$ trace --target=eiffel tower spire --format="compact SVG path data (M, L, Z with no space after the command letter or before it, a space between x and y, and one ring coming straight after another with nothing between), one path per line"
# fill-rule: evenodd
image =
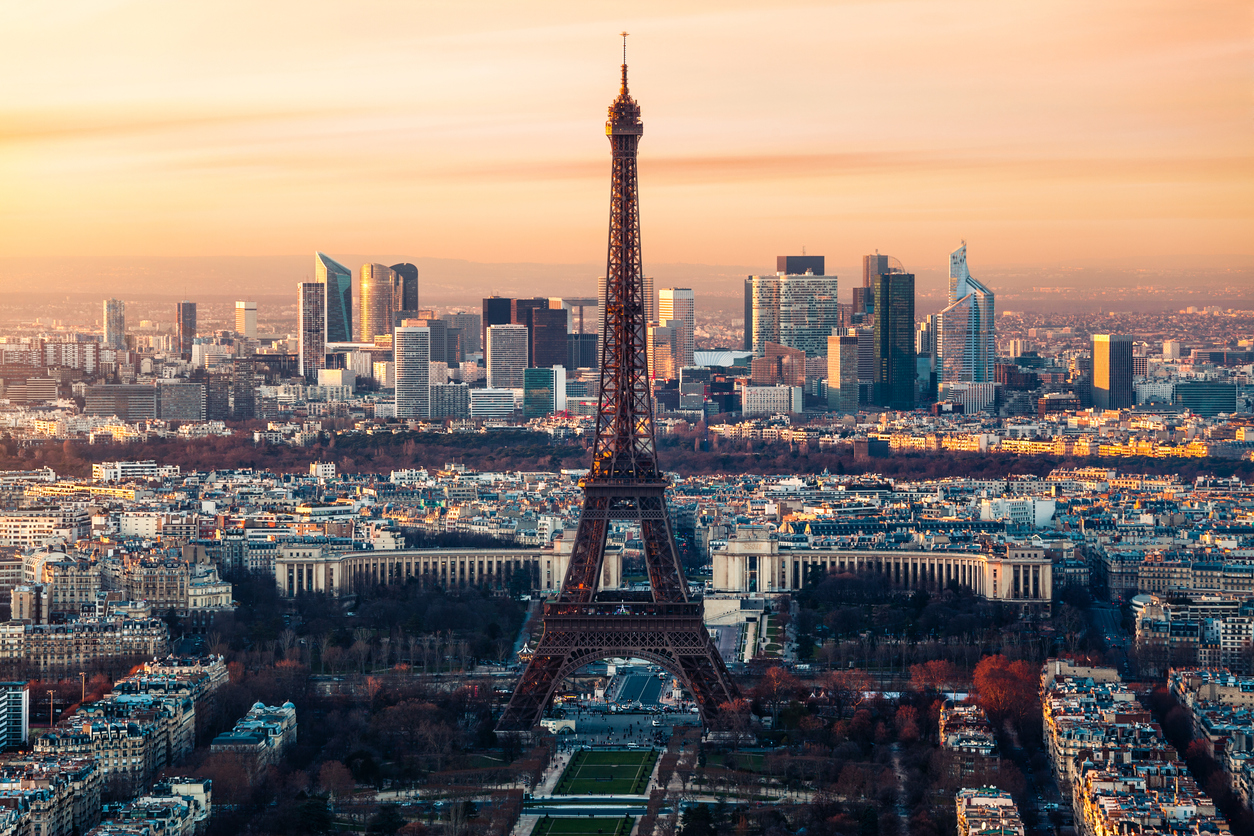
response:
M590 662L610 657L635 657L649 660L668 670L693 694L705 720L738 695L704 626L701 603L690 603L666 509L666 481L657 462L652 396L649 387L646 343L647 315L641 253L637 168L637 150L643 131L640 108L628 91L624 32L624 59L620 92L609 108L606 132L612 149L610 221L606 276L600 390L590 471L581 484L586 495L561 593L544 607L544 634L497 728L503 731L526 731L538 724L561 680ZM616 519L640 526L651 593L649 602L599 591L609 524Z

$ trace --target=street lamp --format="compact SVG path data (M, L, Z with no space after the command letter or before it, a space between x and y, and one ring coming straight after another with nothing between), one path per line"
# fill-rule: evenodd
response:
M50 713L49 728L51 729L54 724L54 707L53 702L54 690L48 690L47 693L49 697L49 707Z
M82 693L80 703L85 703L85 672L80 672L79 674L81 682L82 689Z

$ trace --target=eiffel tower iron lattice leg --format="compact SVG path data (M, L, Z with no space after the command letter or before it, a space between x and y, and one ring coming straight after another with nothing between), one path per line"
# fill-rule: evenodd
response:
M664 498L667 481L658 467L646 342L650 301L645 298L641 253L636 158L643 127L639 107L628 91L624 44L621 90L610 108L606 131L612 146L611 212L604 304L599 396L591 468L581 484L586 496L560 593L543 607L543 635L497 727L499 731L526 732L538 725L562 680L593 661L619 657L644 659L665 668L693 695L705 722L740 696L704 624L702 603L689 601ZM625 521L639 527L651 592L649 602L601 589L606 539L612 521Z

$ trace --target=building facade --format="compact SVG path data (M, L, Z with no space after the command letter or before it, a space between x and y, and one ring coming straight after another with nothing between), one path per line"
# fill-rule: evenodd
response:
M323 253L317 252L315 256L315 282L324 286L324 309L323 320L325 324L324 343L345 343L354 341L355 333L353 326L353 279L351 270Z
M298 283L298 295L297 312L298 368L299 374L309 380L314 380L319 370L326 366L326 303L325 299L326 284L314 282Z
M1131 408L1134 404L1133 377L1133 338L1128 335L1093 334L1093 362L1092 395L1094 408L1099 410Z
M524 385L524 372L528 364L528 330L525 325L510 324L506 325L492 325L487 328L486 359L488 387L502 389L522 389Z
M103 323L104 338L103 343L105 347L116 349L125 349L125 302L115 299L106 299L103 304Z
M395 370L396 417L402 419L431 417L430 349L431 333L429 327L403 326L395 328L393 342Z
M658 322L665 325L669 322L676 331L675 368L674 375L678 376L678 370L694 364L695 334L695 296L692 290L687 288L664 288L659 291Z
M874 277L872 288L874 311L874 401L877 405L897 410L910 410L914 408L915 385L917 373L914 348L914 275L903 272L885 272Z

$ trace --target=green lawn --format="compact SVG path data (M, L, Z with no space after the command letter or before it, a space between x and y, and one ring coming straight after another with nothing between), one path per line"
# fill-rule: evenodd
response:
M555 790L553 795L578 795L643 794L657 758L657 752L652 750L611 750L607 751L581 751L576 753L566 768Z
M533 831L531 836L626 836L631 830L633 822L632 817L614 818L597 817L563 818L546 817L540 820Z

